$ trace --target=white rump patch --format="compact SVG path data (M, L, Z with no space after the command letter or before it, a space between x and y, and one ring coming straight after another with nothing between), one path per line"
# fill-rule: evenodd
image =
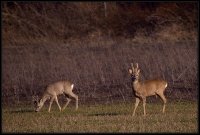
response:
M166 82L165 89L167 87L167 83Z
M73 91L74 84L73 85L72 83L71 88Z

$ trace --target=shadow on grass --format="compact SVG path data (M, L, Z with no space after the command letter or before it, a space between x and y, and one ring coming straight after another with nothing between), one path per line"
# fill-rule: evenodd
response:
M20 110L14 110L8 111L6 112L15 113L31 113L36 112L34 110L26 109L22 109Z
M121 115L118 113L97 113L93 114L88 114L88 116L112 116Z

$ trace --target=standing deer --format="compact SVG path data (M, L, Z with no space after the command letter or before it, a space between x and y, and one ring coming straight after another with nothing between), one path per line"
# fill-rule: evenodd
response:
M47 99L50 99L50 102L48 112L50 112L51 108L51 106L54 100L55 100L58 106L60 111L64 110L67 106L71 100L71 98L74 98L76 101L76 111L78 108L78 96L73 93L72 91L74 86L75 85L68 81L60 81L56 82L52 84L48 85L41 99L38 102L38 96L37 98L34 102L36 108L35 110L36 112L40 111L40 110L43 106ZM57 96L63 94L66 96L67 100L67 101L63 108L61 109L60 105L59 104Z
M162 111L164 114L165 110L165 106L167 101L165 97L164 92L167 86L167 82L164 80L155 79L153 80L147 80L143 82L141 82L139 81L140 69L138 67L138 63L136 63L136 67L134 69L133 63L131 63L131 69L129 69L129 72L131 76L132 82L132 87L134 92L135 92L136 97L135 108L134 106L133 117L135 114L136 108L137 108L140 101L141 100L143 101L144 117L146 114L146 109L145 111L146 101L146 97L148 97L154 95L158 96L162 99L164 103Z

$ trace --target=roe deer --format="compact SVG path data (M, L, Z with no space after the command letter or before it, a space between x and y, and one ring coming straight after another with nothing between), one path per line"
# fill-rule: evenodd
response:
M144 117L146 114L145 106L146 104L146 97L154 95L158 96L162 99L164 103L162 112L164 113L165 111L165 105L167 101L164 95L164 92L167 86L167 82L164 80L157 79L151 80L147 80L143 82L139 82L139 77L140 69L138 67L138 63L136 63L136 67L134 69L133 63L131 63L131 69L129 69L129 73L131 74L132 84L133 91L135 92L136 100L134 110L132 116L136 115L135 114L136 108L137 108L140 101L141 100L143 101Z
M76 101L76 111L78 108L78 96L73 93L72 91L74 86L75 85L68 81L60 81L56 82L52 84L48 85L41 99L38 102L38 96L37 98L34 102L36 108L35 109L36 112L40 111L40 110L43 106L46 100L49 99L50 99L50 102L48 112L50 112L51 108L51 106L54 100L55 100L58 106L60 111L65 109L71 100L71 98L74 98ZM63 108L61 109L60 105L59 104L57 96L63 94L66 96L67 100L67 101Z

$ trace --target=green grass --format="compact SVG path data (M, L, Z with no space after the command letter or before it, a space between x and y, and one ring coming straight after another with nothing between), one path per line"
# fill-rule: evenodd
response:
M164 114L161 113L162 105L161 103L147 103L146 109L147 113L146 117L143 116L143 110L141 102L136 112L136 116L132 117L131 115L133 110L133 103L126 103L106 105L81 105L76 112L74 106L69 106L65 111L61 112L58 111L58 108L54 102L51 113L47 113L47 106L45 105L39 113L34 112L31 106L23 106L10 108L6 107L2 107L2 132L6 133L10 132L37 133L52 133L56 132L61 133L75 133L94 132L92 133L101 132L107 132L111 133L124 132L126 133L135 132L135 133L140 132L150 133L154 132L162 132L185 133L198 132L198 125L197 121L198 117L198 110L196 102L189 102L184 101L180 102L172 102L167 104L166 109L166 113Z

